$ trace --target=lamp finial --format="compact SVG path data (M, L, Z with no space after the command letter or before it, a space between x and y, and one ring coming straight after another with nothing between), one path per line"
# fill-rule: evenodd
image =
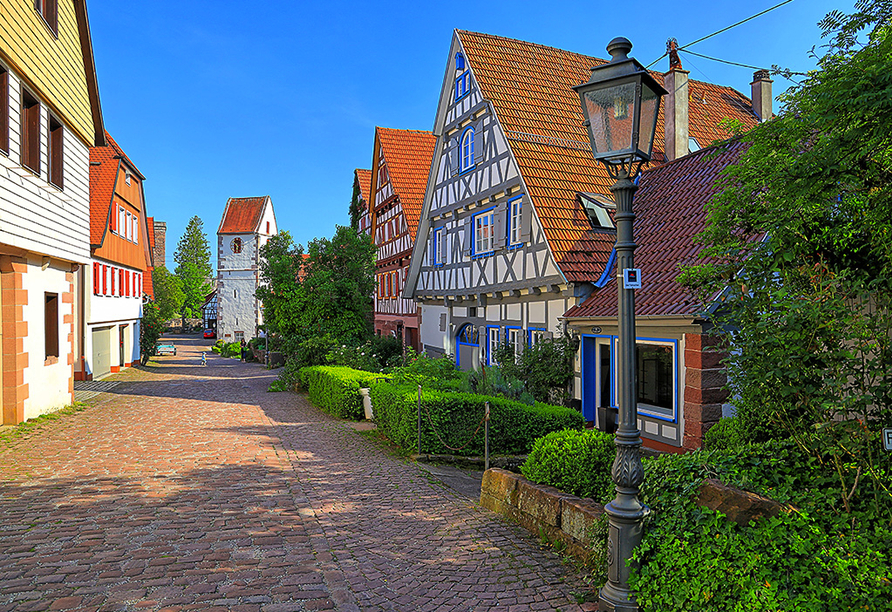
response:
M615 63L629 59L628 54L632 48L632 44L626 37L618 37L611 40L607 47L607 50L611 57L610 63Z

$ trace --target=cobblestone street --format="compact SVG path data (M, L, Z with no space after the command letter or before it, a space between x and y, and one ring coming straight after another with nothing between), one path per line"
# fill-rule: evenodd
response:
M440 483L416 464L392 457L352 428L312 407L302 394L265 392L276 373L209 353L207 368L201 366L199 348L212 342L177 337L178 354L107 378L110 383L88 400L90 407L0 443L0 611L73 610L226 610L260 612L316 610L366 611L583 610L575 599L588 590L579 573L529 535Z

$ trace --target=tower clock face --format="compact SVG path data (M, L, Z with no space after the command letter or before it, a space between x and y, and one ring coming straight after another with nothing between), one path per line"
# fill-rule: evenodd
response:
M230 247L233 253L241 253L242 249L242 242L241 238L235 238L230 242Z

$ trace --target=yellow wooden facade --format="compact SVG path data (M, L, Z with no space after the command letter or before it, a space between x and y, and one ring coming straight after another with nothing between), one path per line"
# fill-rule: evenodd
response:
M96 135L93 104L98 105L98 93L94 92L95 100L91 100L91 77L87 72L93 70L92 48L89 42L89 29L86 23L86 10L82 0L58 0L58 37L54 34L35 7L33 0L0 0L0 58L29 85L60 119L88 146L94 146ZM85 31L87 40L82 46L81 31ZM79 12L84 24L79 29Z

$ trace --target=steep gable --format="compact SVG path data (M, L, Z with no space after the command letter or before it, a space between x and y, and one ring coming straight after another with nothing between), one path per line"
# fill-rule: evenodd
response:
M393 190L398 195L409 230L411 241L415 240L427 182L436 141L436 137L429 131L393 129L378 127L376 133Z
M359 185L361 199L368 205L371 200L371 191L372 187L371 183L372 179L372 171L365 169L355 169L355 175Z
M593 282L602 272L614 240L612 234L593 229L577 199L578 192L610 195L609 186L614 182L592 157L577 94L571 88L588 80L591 67L605 62L599 59L533 43L466 31L456 31L457 35L475 81L485 99L489 101L505 135L545 234L551 252L565 278L571 282ZM690 80L690 133L702 145L728 137L718 124L724 117L735 119L748 129L758 122L748 98L733 89ZM663 162L663 116L658 121L654 147L654 162ZM661 83L663 75L652 73Z

